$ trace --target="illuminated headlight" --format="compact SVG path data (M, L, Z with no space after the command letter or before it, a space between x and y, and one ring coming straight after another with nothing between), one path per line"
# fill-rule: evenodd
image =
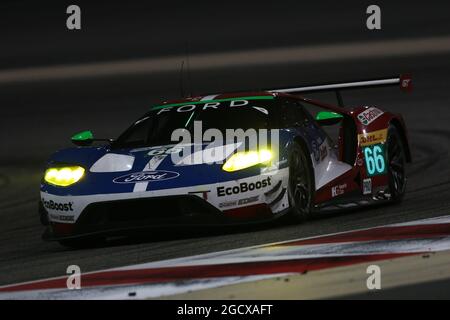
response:
M84 175L85 169L79 166L69 166L65 167L58 167L48 168L45 172L44 179L47 183L52 184L58 186L68 186L73 184L79 181Z
M257 151L238 152L232 155L225 163L222 167L223 171L231 172L240 170L259 164L265 163L269 163L272 159L272 152L268 150L261 150Z

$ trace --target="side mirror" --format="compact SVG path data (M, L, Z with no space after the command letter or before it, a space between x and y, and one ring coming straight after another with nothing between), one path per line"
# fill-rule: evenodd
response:
M87 131L83 131L76 134L71 137L71 142L78 146L88 146L92 144L94 140L94 137L92 132L88 130Z
M326 111L320 111L316 116L316 121L322 126L329 126L337 124L343 119L343 115L334 112Z

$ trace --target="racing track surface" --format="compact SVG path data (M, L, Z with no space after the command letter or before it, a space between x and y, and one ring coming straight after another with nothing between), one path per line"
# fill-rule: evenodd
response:
M13 85L3 85L0 92L1 119L0 197L0 285L62 275L69 264L78 264L83 272L217 251L342 231L450 214L450 177L449 162L450 128L450 95L448 81L450 70L449 54L428 54L409 57L391 57L305 64L301 63L219 69L196 72L193 66L192 83L195 91L203 93L238 90L245 88L264 88L392 75L407 71L414 75L414 91L410 94L401 93L395 87L344 93L344 101L349 105L369 103L402 113L408 125L414 163L408 168L409 181L407 193L402 205L381 207L318 218L301 225L282 224L239 229L232 232L225 230L204 231L200 230L175 230L152 235L145 239L133 240L115 240L105 247L82 250L68 250L55 243L45 243L40 239L43 228L39 223L37 209L39 181L45 157L55 149L69 145L69 138L73 132L89 128L99 136L116 136L133 120L146 111L147 107L165 97L179 97L178 73L166 73L124 77L51 82L35 82Z

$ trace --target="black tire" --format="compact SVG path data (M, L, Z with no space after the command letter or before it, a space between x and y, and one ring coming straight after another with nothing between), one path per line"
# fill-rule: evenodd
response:
M407 182L405 166L406 166L406 154L405 149L402 138L397 128L391 125L388 130L388 135L386 145L387 158L388 166L389 188L389 192L391 196L391 200L394 202L400 202L404 196L406 188L406 182Z
M289 202L291 209L288 217L294 222L302 222L308 219L311 215L313 198L315 187L313 169L310 157L306 148L297 143L294 143L289 152L289 181L288 192Z

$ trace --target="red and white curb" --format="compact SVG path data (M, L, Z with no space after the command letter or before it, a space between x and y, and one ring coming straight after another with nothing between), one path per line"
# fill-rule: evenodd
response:
M321 236L287 241L206 254L129 266L81 274L81 290L68 290L66 286L67 276L9 285L0 287L0 299L107 299L152 298L238 283L263 279L290 274L295 274L360 263L390 259L429 252L450 250L450 215L435 218Z

